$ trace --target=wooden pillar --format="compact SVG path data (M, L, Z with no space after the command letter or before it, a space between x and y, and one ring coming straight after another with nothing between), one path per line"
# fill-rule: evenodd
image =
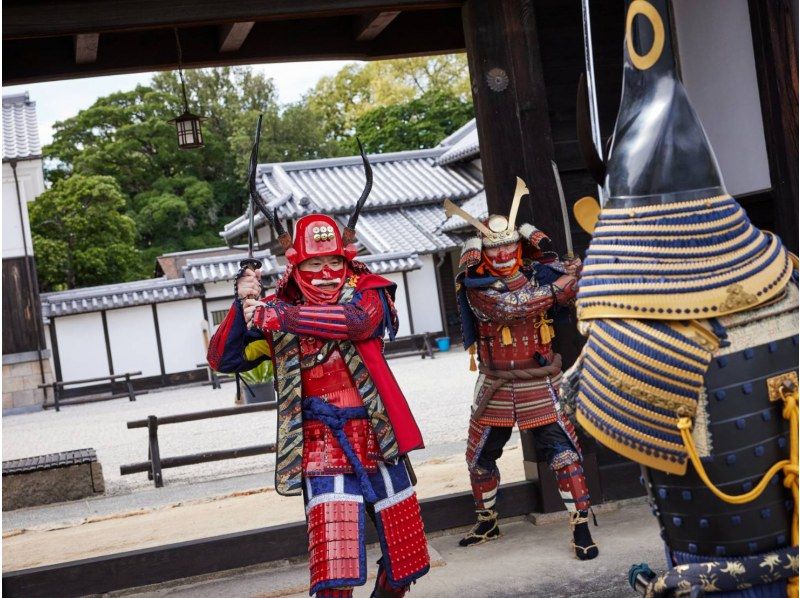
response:
M463 11L464 29L481 152L482 167L489 212L508 214L517 177L523 178L531 191L531 197L520 206L518 221L530 221L550 236L556 248L564 250L564 235L555 182L551 167L554 153L533 3L529 0L466 0Z
M480 147L484 183L490 213L508 214L513 196L517 176L524 179L531 193L520 206L517 222L530 222L547 234L552 241L554 250L563 255L566 250L565 233L556 184L551 164L555 156L539 42L536 16L532 0L466 0L462 14ZM581 343L573 323L562 323L557 329L555 348L563 356L565 369L577 358Z
M789 0L749 0L749 7L754 53L774 204L776 232L791 251L798 252L798 68L793 14Z

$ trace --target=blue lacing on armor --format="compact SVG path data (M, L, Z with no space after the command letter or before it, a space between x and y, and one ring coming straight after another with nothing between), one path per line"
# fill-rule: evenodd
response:
M365 499L372 503L376 502L377 498L371 484L367 473L357 456L343 428L348 420L367 419L368 415L365 407L340 408L325 402L321 397L307 397L303 402L303 419L320 421L330 429L352 466L357 477Z

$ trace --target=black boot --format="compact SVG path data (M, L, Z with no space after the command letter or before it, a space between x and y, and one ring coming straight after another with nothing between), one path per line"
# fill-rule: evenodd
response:
M477 522L467 535L459 541L459 545L463 547L471 546L483 543L498 538L500 534L498 523L497 524L498 513L490 509L485 510L477 510Z
M588 524L588 510L570 512L570 525L572 529L573 537L573 541L572 545L576 556L579 560L590 560L595 558L599 555L599 550L591 536Z
M374 588L369 598L402 598L406 593L409 587L397 588L399 589L392 588L388 582L385 570L382 565L382 561L379 559L379 569Z

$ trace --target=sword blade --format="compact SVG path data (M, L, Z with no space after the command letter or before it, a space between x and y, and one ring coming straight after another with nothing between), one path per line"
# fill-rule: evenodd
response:
M255 221L254 196L257 192L256 185L256 180L258 164L258 153L259 149L261 128L263 115L259 114L255 132L254 141L251 151L248 173L248 188L249 194L248 215L249 219L248 242L248 252L249 258L253 258L255 239Z
M551 163L558 191L564 227L567 252L567 257L571 259L574 255L570 221L560 176L557 165L553 160Z

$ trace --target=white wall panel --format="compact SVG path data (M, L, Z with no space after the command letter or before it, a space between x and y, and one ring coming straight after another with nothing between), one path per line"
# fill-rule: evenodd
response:
M192 299L181 301L157 304L159 326L164 358L166 374L196 369L197 364L204 362L206 353L203 334L205 320L201 299Z
M106 312L114 373L121 373L141 371L143 376L156 376L161 374L160 369L154 320L151 305L146 305L112 310Z
M752 42L748 5L747 0L674 0L673 5L682 78L692 103L700 118L714 150L728 191L733 195L771 188Z
M2 213L3 223L3 258L18 257L24 255L23 240L20 223L19 204L17 198L16 187L12 170L10 164L3 163L3 180L2 197L3 209ZM17 166L17 177L19 182L22 205L24 227L26 232L28 253L33 254L27 204L44 191L44 185L41 160L21 161Z
M66 381L97 377L109 374L108 365L103 327L100 312L54 317L55 323L62 379Z
M419 256L424 266L419 270L408 271L407 276L415 334L430 332L439 332L443 330L435 268L435 258L431 255Z
M399 329L396 337L410 336L411 332L409 321L407 304L406 299L406 291L402 275L401 273L394 273L384 276L388 279L397 284L397 289L395 299L395 305L399 320Z

